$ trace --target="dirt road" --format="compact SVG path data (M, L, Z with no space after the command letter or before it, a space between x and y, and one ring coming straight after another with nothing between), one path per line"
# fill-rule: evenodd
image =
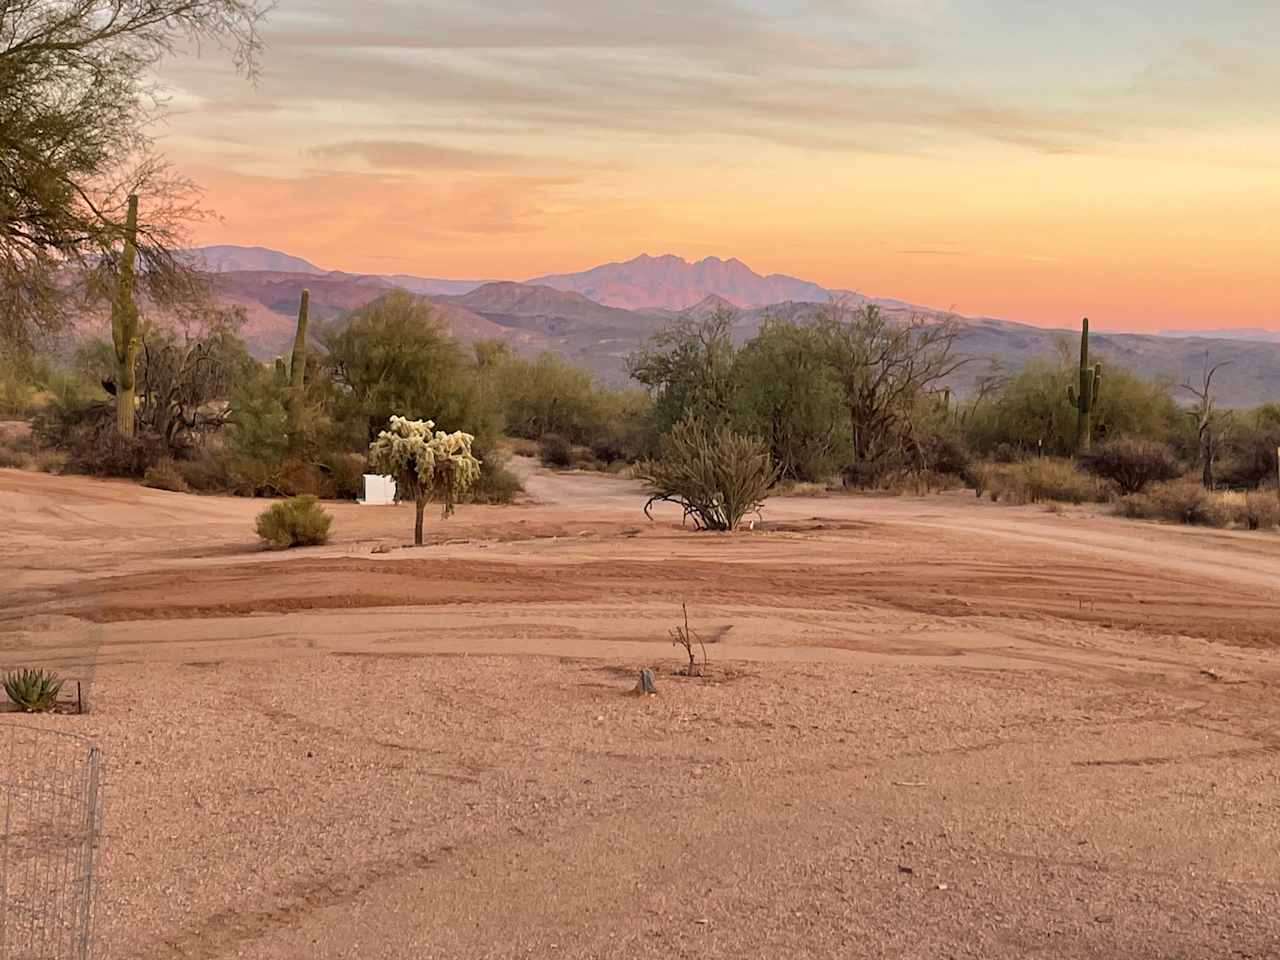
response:
M93 660L93 713L36 722L97 737L111 765L100 935L114 955L134 957L885 957L1267 957L1280 947L1280 536L1160 527L1075 511L1010 508L955 495L927 498L786 498L771 500L755 529L731 536L684 532L670 510L647 522L635 484L597 475L549 475L526 467L532 504L469 508L429 525L430 547L401 549L412 523L410 508L334 505L334 543L285 555L260 550L250 530L259 502L169 494L128 485L0 471L0 664L51 663L76 676ZM667 638L683 602L709 646L709 678L672 677L678 659ZM626 696L639 665L659 666L659 697Z

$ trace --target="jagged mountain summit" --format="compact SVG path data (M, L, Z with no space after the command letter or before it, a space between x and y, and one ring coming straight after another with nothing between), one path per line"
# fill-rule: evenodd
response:
M685 310L713 295L739 308L751 308L787 301L823 302L839 291L831 291L818 284L781 274L760 275L737 258L708 257L692 263L675 255L652 256L645 254L624 262L607 263L578 273L555 274L531 279L528 283L579 293L599 303L626 309L650 309Z

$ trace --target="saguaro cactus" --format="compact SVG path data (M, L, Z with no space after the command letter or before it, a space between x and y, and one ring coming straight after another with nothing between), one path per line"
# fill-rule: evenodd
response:
M291 357L289 375L288 422L289 438L292 445L297 446L301 438L303 413L305 401L305 383L306 341L309 319L309 289L302 289L296 331Z
M122 437L132 438L135 432L136 363L140 344L138 310L134 299L138 203L137 195L130 195L128 203L123 250L117 274L111 309L112 332L115 364L115 391L117 411L117 430Z
M295 338L292 351L290 372L291 376L291 385L294 390L299 392L303 389L305 380L306 340L309 320L309 289L302 289Z
M1101 378L1101 364L1089 367L1089 322L1087 317L1082 320L1082 328L1078 380L1078 386L1069 384L1067 389L1069 402L1077 409L1077 425L1075 446L1077 454L1086 453L1090 450L1092 427L1092 414L1098 398Z

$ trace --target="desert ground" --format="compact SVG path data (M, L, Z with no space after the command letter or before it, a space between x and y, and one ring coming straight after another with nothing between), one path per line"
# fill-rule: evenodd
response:
M1001 958L1260 958L1280 956L1280 536L1138 524L1080 509L1011 508L956 493L925 498L791 497L770 499L754 529L727 536L685 531L671 508L645 519L638 485L602 475L548 474L526 465L530 502L508 507L463 506L450 521L429 518L429 546L411 549L412 507L335 504L331 544L279 554L261 549L251 529L262 502L169 493L121 483L0 470L0 666L46 665L87 681L90 713L29 718L6 712L0 724L34 724L93 737L106 763L95 955L113 958ZM705 678L675 676L681 655L667 639L684 603L710 654ZM658 696L629 695L642 666L657 669Z

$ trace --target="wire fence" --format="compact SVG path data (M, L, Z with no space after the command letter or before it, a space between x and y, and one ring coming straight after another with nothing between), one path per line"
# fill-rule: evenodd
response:
M95 858L100 816L100 756L97 747L83 737L5 722L0 728L0 891L0 960L86 960L90 955Z

